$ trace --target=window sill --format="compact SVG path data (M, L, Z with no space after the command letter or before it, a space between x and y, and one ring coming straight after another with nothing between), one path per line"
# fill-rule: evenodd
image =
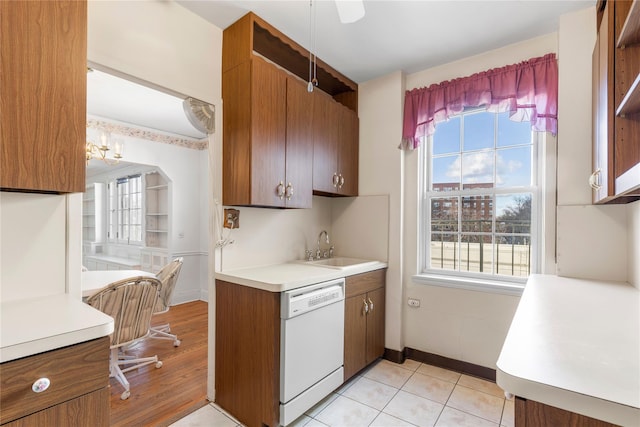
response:
M525 287L525 282L500 281L478 278L433 274L419 274L412 277L414 283L441 287L462 289L474 291L517 296L521 296Z

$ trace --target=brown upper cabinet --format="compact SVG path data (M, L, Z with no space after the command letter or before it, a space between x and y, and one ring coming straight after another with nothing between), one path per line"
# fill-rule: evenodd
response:
M626 203L640 199L640 2L636 0L632 1L621 0L617 1L598 2L598 31L593 56L593 172L590 180L594 203Z
M315 194L325 195L358 196L358 140L359 124L357 114L343 105L335 102L328 96L321 92L317 92L314 97L314 125L313 146L314 150L313 163L313 189Z
M357 195L358 128L357 107L357 85L321 61L317 61L318 86L311 94L307 90L309 52L251 12L223 31L222 95L224 104L223 126L223 204L228 205L292 208L311 208L312 194L331 195ZM315 178L318 161L313 155L320 151L333 162L327 169L329 185L333 180L343 185L317 189ZM313 148L323 143L322 150ZM318 129L325 136L318 138ZM326 102L318 103L319 98Z
M87 40L87 1L0 1L0 67L0 175L0 189L56 193L83 192L85 187L86 89Z

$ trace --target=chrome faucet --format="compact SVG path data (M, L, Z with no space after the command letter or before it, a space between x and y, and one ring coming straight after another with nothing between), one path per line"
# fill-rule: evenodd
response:
M321 253L320 249L321 239L324 233L325 237L325 242L326 244L330 244L329 236L327 231L326 230L322 230L319 234L317 242L316 258L319 259L322 257L327 257L327 252ZM331 248L331 254L333 249L334 248Z

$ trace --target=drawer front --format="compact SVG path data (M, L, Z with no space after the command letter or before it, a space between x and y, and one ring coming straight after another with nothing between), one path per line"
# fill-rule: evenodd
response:
M8 422L108 386L109 382L109 337L103 337L98 339L36 355L0 364L0 425ZM44 391L37 393L32 390L32 386L39 378L49 378L50 386Z
M346 289L345 293L347 298L365 293L385 286L386 268L346 277L345 281L346 281L345 285Z

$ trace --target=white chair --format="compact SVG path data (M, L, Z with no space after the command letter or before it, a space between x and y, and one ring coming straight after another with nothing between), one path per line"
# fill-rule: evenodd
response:
M124 374L132 370L154 363L156 368L160 368L162 363L157 356L140 358L123 354L122 348L149 335L150 323L158 298L159 290L162 285L158 279L151 277L134 277L115 282L101 289L87 299L87 304L114 318L114 331L111 336L110 377L114 377L121 383L125 390L121 396L122 401L130 397L130 385Z
M157 301L154 315L165 313L169 310L173 294L184 259L180 257L175 259L166 265L156 274L156 278L163 284L160 289L158 301ZM178 347L181 342L174 333L172 335L169 323L157 326L151 326L149 337L158 339L171 340L174 346Z

